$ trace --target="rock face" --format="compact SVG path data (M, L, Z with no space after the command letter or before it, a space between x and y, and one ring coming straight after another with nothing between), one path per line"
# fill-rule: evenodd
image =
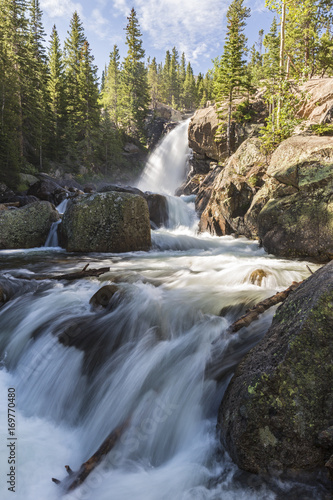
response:
M263 246L267 251L276 255L290 257L309 257L319 261L326 261L333 258L333 200L332 193L333 171L333 137L301 136L296 136L288 139L282 143L273 154L266 174L278 182L270 193L270 199L264 206L258 215L258 230Z
M218 161L222 159L226 158L227 149L226 142L226 133L221 133L218 143L215 139L216 132L220 123L216 111L216 106L210 106L206 108L197 110L190 122L189 127L189 147L197 154L207 158ZM231 141L231 147L234 152L242 143L246 139L257 135L261 125L264 121L266 114L265 105L260 99L252 103L253 117L251 123L238 123L232 120ZM234 102L240 104L241 100ZM223 106L227 109L227 105Z
M327 434L333 423L333 395L332 391L333 367L333 263L329 263L318 271L296 289L277 310L271 327L263 339L243 359L228 387L219 410L219 425L221 429L221 438L232 458L242 469L257 473L269 472L273 470L291 472L314 469L324 467L333 452L333 442L328 439L323 439L323 430Z
M147 203L142 197L127 193L110 192L106 193L97 193L90 195L82 195L69 201L60 230L60 242L68 251L89 252L124 252L142 250L149 250L151 243L149 213Z
M256 232L252 233L245 223L244 218L250 207L253 199L256 193L263 184L263 177L267 168L265 156L260 152L260 141L256 137L245 141L238 149L235 154L231 156L226 165L218 174L214 179L213 173L209 175L213 180L213 185L210 189L210 196L205 207L202 198L200 189L197 203L197 207L201 211L200 228L201 231L208 231L219 236L234 233L242 234L250 237L256 236ZM202 190L207 191L206 180L202 186Z
M29 204L20 209L0 211L0 249L14 249L39 247L44 245L53 222L55 222L59 219L59 215L52 204L46 201L39 201Z
M313 79L305 83L301 88L302 91L306 93L307 97L299 112L299 116L308 120L312 123L325 124L333 121L333 78L324 78L322 79Z

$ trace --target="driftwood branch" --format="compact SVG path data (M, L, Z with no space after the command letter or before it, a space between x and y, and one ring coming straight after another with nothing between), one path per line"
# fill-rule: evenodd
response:
M88 264L80 271L59 275L49 275L25 276L21 279L34 280L73 280L80 279L88 277L98 277L106 272L110 271L110 267L107 267L95 269L87 269L89 264Z
M255 305L254 307L247 311L245 315L244 315L232 324L228 329L228 333L235 333L241 329L241 328L249 326L252 322L258 319L259 315L271 307L285 300L291 292L295 290L302 282L293 282L292 285L285 290L281 292L276 293L275 295L264 300Z
M98 465L107 454L112 450L128 427L131 419L127 419L126 421L114 429L106 438L98 449L87 461L83 463L78 471L73 472L71 468L67 465L65 467L70 479L69 484L66 481L65 488L67 491L71 491L75 489L83 483L89 475ZM56 478L52 478L52 481L57 484L61 484L62 482Z

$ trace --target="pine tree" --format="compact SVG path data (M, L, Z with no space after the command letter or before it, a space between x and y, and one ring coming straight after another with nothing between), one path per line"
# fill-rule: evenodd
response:
M88 163L92 163L92 157L93 147L96 142L96 133L98 129L100 116L100 111L98 102L99 96L97 72L97 68L94 64L94 60L88 43L85 39L81 52L79 67L78 81L79 91L79 105L76 112L80 126L77 140L80 142L80 148L83 154L83 160Z
M170 63L169 75L170 87L171 105L175 108L179 106L179 93L180 93L179 89L178 68L179 68L178 53L176 47L173 47L172 52Z
M166 52L164 64L162 74L162 101L166 104L171 105L171 86L170 77L171 59L171 55L169 50L166 51Z
M182 98L182 102L184 103L185 109L189 110L193 110L195 108L196 98L196 86L192 68L190 62L188 62L186 70L186 76L183 89Z
M227 14L227 32L224 47L224 51L222 56L215 66L215 76L214 89L217 102L221 102L223 99L228 98L227 140L227 153L229 157L231 153L231 123L232 107L235 89L249 89L249 81L244 56L246 52L246 38L243 32L246 24L245 20L250 14L250 10L243 5L243 0L233 0L228 9Z
M103 91L101 93L101 104L108 114L111 121L118 127L119 103L120 70L119 60L120 60L118 45L114 45L113 51L110 53L109 62L105 79Z
M42 22L42 14L38 0L30 0L29 11L29 22L28 26L29 32L27 47L27 59L29 62L25 70L25 82L28 84L24 86L23 128L25 139L25 152L27 160L36 165L42 170L43 166L44 147L47 141L49 126L48 120L49 116L49 111L48 107L49 97L47 91L47 68L44 41L45 34Z
M150 97L153 111L154 110L156 109L157 102L159 101L160 97L160 84L159 80L158 67L156 62L156 58L154 57L151 62L148 63L148 83L150 91Z
M61 156L61 153L64 149L63 142L64 124L66 110L65 105L65 91L64 68L62 55L59 38L55 24L52 29L49 52L48 55L48 88L50 103L50 135L49 154L52 159L59 160Z
M83 26L77 12L75 11L70 22L70 28L68 32L68 36L65 41L64 48L65 78L66 110L66 146L69 156L73 159L77 158L76 144L81 130L79 107L80 109L80 92L79 83L80 61L85 38Z
M144 63L145 52L142 46L141 31L140 33L139 25L134 8L132 8L126 29L126 44L128 47L127 55L124 61L121 76L120 121L128 133L134 134L143 142L145 138L144 127L144 120L148 114L149 96L149 89L146 69Z

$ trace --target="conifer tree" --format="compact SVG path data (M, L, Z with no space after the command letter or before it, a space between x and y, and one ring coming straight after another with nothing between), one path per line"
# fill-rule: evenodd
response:
M149 97L149 89L146 69L144 63L145 52L142 46L142 35L139 28L139 25L134 8L132 8L126 29L126 44L128 48L128 52L123 64L123 68L121 74L121 97L120 102L121 106L120 110L121 114L120 118L123 126L127 132L137 136L143 142L145 137L144 128L144 120L148 113Z
M148 83L150 91L150 97L153 110L157 108L156 107L158 101L160 97L160 84L159 80L158 67L156 62L156 58L154 57L151 62L148 63Z
M227 137L227 151L228 157L231 153L231 124L232 106L234 97L234 93L236 89L240 90L249 88L249 82L246 65L244 57L246 53L246 38L243 32L246 24L245 20L250 14L250 9L245 7L242 0L233 0L228 9L227 14L227 32L225 40L223 55L215 65L215 83L214 88L217 103L226 98L228 99Z
M193 110L195 108L196 98L196 86L192 68L190 62L188 62L186 70L186 76L183 89L182 96L182 102L184 103L185 109L189 110Z
M66 110L65 107L65 91L64 68L58 33L55 24L52 29L49 52L48 55L48 90L50 102L50 127L51 131L50 136L49 153L52 159L59 160L63 146L64 123Z
M78 77L79 95L79 105L76 111L80 126L78 138L83 154L83 160L87 162L92 162L92 149L96 140L96 133L98 129L100 116L100 111L98 102L99 94L98 87L97 68L94 64L94 60L88 43L85 39L81 52Z
M101 104L108 114L111 121L118 127L119 113L119 98L120 76L120 64L119 62L120 58L118 46L114 44L113 50L110 54L108 66L104 83L104 87L101 93Z
M64 46L65 85L66 101L66 146L70 157L76 158L76 143L80 130L80 115L79 111L80 103L79 73L80 71L80 61L85 38L83 26L81 21L77 12L75 11L70 22L70 28Z

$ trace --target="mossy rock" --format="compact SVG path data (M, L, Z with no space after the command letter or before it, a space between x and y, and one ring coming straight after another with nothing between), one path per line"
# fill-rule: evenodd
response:
M60 242L68 251L81 252L123 252L143 250L148 250L151 246L151 238L148 206L146 200L140 196L121 192L107 192L82 195L70 200L63 218L60 230Z
M59 215L54 206L50 203L46 201L38 201L17 209L0 211L0 249L13 249L41 247L45 244L51 225L59 219Z
M298 192L289 196L269 200L258 215L258 234L263 246L267 252L283 257L294 258L310 258L319 262L327 262L333 258L333 201L331 197L330 188L325 189L318 189L308 193L304 192Z
M332 447L320 446L319 438L322 432L332 426L333 420L333 262L323 267L297 288L277 310L271 327L263 339L247 354L238 367L222 401L219 413L219 425L221 429L221 439L233 459L241 469L256 473L264 473L276 470L294 474L323 468L333 452Z

